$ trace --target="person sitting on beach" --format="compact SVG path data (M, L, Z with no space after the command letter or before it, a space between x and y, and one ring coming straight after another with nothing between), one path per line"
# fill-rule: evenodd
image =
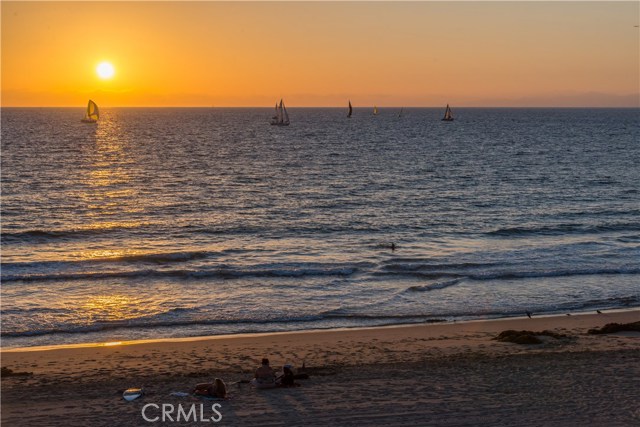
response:
M290 365L288 364L283 366L283 373L278 379L278 384L282 387L292 387L297 385L294 381L294 374L292 368L294 368Z
M256 386L265 388L270 387L274 387L275 385L276 376L274 371L269 365L269 360L263 357L261 366L257 369L255 373L253 382Z
M226 398L227 394L227 389L225 383L219 378L215 378L214 383L201 383L197 384L193 392L194 394L202 396L207 396L221 398Z

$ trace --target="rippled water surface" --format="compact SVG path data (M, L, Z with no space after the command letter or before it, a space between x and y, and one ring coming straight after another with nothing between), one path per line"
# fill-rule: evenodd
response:
M404 323L520 315L526 310L545 313L640 306L640 112L636 109L458 109L454 123L441 122L439 109L406 109L400 118L397 109L382 109L378 116L359 108L349 120L344 109L290 109L291 127L269 126L269 109L106 109L98 125L80 124L80 109L4 109L2 116L2 346L13 346Z

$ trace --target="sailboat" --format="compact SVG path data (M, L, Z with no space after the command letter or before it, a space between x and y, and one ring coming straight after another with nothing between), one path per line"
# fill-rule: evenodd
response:
M451 109L448 104L447 104L444 116L442 119L442 121L452 121L454 120Z
M276 112L275 116L273 116L271 121L271 125L284 126L288 126L290 123L289 117L285 106L281 98L279 105L277 103L275 108Z
M98 121L99 117L99 110L97 105L94 101L90 100L89 99L88 103L84 118L80 120L82 121L80 122L89 123L95 123Z
M400 111L398 116L399 118L402 117L403 113L403 106Z
M373 111L373 115L378 115L378 111L377 106L374 105Z
M352 114L352 106L350 102L350 101L349 99L348 108L349 108L347 116L349 118L351 118Z

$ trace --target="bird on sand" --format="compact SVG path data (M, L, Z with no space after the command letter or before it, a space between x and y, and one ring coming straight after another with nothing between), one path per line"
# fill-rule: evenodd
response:
M532 318L532 314L528 311L525 312L528 317L528 318Z
M598 310L595 311L599 314L602 314L602 311Z

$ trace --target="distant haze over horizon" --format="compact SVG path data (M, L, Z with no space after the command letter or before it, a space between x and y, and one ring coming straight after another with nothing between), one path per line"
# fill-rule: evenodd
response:
M449 105L453 108L462 109L466 108L475 109L509 108L518 109L524 109L528 108L537 109L561 109L565 108L588 109L640 109L640 105L637 103L627 105L619 104L606 105L598 104L587 105L581 104L570 105L566 104L551 105L547 104L523 105L504 105L494 104L480 105L446 103L439 105L425 105L387 104L351 105L355 111L377 107L381 112L386 109L444 109L445 105ZM100 109L119 108L182 108L189 109L214 108L247 109L260 108L273 110L274 106L262 105L148 105L109 105L101 104ZM86 109L86 102L76 105L1 105L0 108L71 108ZM287 109L308 108L347 109L346 105L308 105L286 104Z
M8 2L2 3L2 106L84 106L89 98L103 107L270 107L282 97L289 107L341 107L350 100L355 107L443 107L446 103L459 107L640 107L640 2L169 2ZM114 68L114 74L95 71L106 63Z
M640 108L640 94L617 95L594 93L581 94L550 97L511 99L464 100L444 100L438 103L421 103L417 100L407 100L403 103L395 97L390 96L382 97L362 96L363 102L358 98L343 97L336 101L337 97L331 98L327 97L316 104L303 103L299 105L296 100L305 98L295 95L283 97L288 108L347 108L347 103L351 102L354 109L376 107L381 108L444 108L445 103L460 108L564 108ZM171 97L161 104L132 104L126 105L110 104L99 94L94 94L86 98L97 100L101 107L124 108L128 107L135 108L149 107L208 108L214 107L221 108L273 108L274 103L280 99L264 99L262 104L250 104L244 105L215 103L171 104ZM82 108L86 107L86 99L83 99L78 104L56 105L7 105L3 102L1 107L31 107L38 108L55 107Z

